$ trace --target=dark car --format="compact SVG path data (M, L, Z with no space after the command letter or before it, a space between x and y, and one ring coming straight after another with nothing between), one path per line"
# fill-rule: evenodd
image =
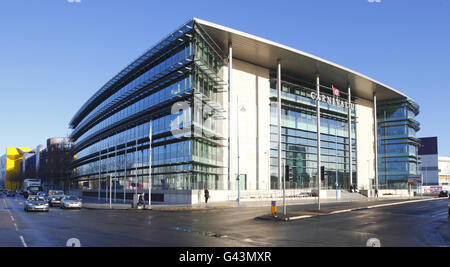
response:
M16 195L15 191L9 190L8 192L7 190L6 196L9 197L15 197Z
M439 197L449 197L449 192L444 190L445 191L441 191L438 196Z
M49 196L49 198L48 202L51 207L52 207L56 205L60 205L62 198L66 195L58 195L60 194L56 195Z

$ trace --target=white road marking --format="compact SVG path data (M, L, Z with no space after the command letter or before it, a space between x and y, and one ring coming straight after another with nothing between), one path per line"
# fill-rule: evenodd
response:
M16 223L15 222L14 216L13 218L11 211L8 208L8 206L5 200L6 199L3 199L4 205L10 215L11 219L14 224L14 225L16 232L19 232L19 229ZM19 235L19 237L21 241L23 246L26 247L27 247L27 245L25 241L23 236Z
M444 211L444 212L439 213L431 217L437 217L448 214L448 211Z
M368 209L375 208L390 206L400 205L405 204L421 202L427 201L438 200L443 200L438 198L437 198L435 199L424 199L418 200L406 201L393 203L381 204L367 207Z
M424 199L414 200L399 202L383 204L376 205L365 207L357 207L359 208L340 210L331 212L327 214L322 214L325 215L331 215L336 214L349 212L357 210L366 209L370 209L382 207L392 206L405 204L421 202L437 200L442 200L442 198L434 198L432 199ZM296 220L314 217L314 215L305 215L304 216L290 217L289 220ZM439 214L435 216L439 216L443 215L443 213L439 213ZM315 215L316 216L323 216L321 215Z
M27 245L23 237L24 236L20 236L21 241L24 247L27 247Z

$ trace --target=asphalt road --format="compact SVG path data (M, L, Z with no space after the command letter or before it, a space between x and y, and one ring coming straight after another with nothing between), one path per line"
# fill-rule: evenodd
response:
M64 210L54 207L47 213L26 213L23 209L24 197L18 196L14 198L0 197L0 246L44 246L59 247L66 246L67 241L72 238L77 238L83 246L136 246L181 247L269 247L290 246L294 247L307 246L366 246L367 239L378 238L383 246L450 246L450 221L447 211L447 199L415 203L323 216L288 222L258 220L254 218L268 212L270 208L242 208L193 211L172 211L90 210ZM324 204L323 208L348 208L362 203L350 204ZM290 211L309 207L289 207Z

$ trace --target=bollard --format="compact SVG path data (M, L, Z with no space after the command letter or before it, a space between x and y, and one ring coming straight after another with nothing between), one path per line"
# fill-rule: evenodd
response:
M271 212L274 217L276 217L277 209L276 201L272 201L271 208Z

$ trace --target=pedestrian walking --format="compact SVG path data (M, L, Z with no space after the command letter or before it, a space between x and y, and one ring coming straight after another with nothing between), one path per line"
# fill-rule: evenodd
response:
M204 195L205 199L205 203L207 203L209 198L210 198L209 190L205 187Z
M145 193L142 193L139 198L139 205L142 205L145 210Z
M379 189L375 188L375 197L378 198L378 190Z

